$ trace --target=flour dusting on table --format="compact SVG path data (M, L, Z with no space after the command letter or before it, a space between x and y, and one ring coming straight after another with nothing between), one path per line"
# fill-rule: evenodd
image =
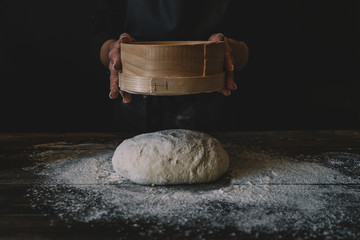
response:
M252 235L262 233L285 237L288 233L301 238L315 238L320 236L331 239L331 235L335 233L345 239L355 239L360 237L360 231L354 231L357 226L344 226L341 231L335 227L350 218L341 213L343 209L356 206L360 197L359 179L360 165L360 155L347 153L326 153L314 156L289 156L276 153L246 149L228 149L231 165L228 174L215 183L181 186L143 186L134 184L113 172L111 161L113 151L104 151L89 157L83 157L39 165L31 170L39 176L39 183L29 190L28 195L34 207L47 214L51 214L69 223L76 222L92 223L100 220L118 224L121 232L121 226L134 229L140 236L165 235L171 229L172 234L197 238L205 238L225 229L229 237L235 238L239 233ZM348 202L339 202L338 196L347 194ZM346 169L350 162L354 169Z

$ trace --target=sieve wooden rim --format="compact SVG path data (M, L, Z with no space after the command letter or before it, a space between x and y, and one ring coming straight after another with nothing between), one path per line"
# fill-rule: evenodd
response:
M201 93L217 91L223 88L225 83L224 61L225 51L223 42L207 41L155 41L151 42L145 42L121 43L122 73L119 73L119 87L124 91L137 94L158 95L176 95Z
M224 88L225 71L223 73L201 77L154 77L146 76L148 77L128 75L119 72L119 85L120 89L133 94L158 95L181 95L188 94L207 93L211 92L218 91Z
M124 43L121 44L125 44L139 45L156 46L161 46L159 47L166 46L176 46L193 45L197 45L212 44L217 43L221 44L224 42L222 41L136 41L138 42Z

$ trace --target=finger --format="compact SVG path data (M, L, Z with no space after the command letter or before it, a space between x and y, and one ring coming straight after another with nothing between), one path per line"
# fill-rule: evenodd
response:
M132 98L131 94L128 93L124 91L121 90L119 91L123 99L123 102L126 103L130 103Z
M125 42L133 42L135 41L135 37L134 39L130 34L126 33L122 33L119 38L120 41Z
M109 65L110 73L110 91L109 95L110 99L114 99L118 98L119 94L119 86L118 71L113 68L110 66ZM111 64L112 63L108 64L111 65Z
M119 40L115 42L114 43L109 53L110 64L109 65L109 69L111 72L111 69L118 71L119 71L121 67L120 52L120 42Z
M227 37L224 37L225 53L225 67L227 71L233 71L234 69L233 59L232 54L232 50L230 46L229 41Z
M119 38L120 52L120 61L121 59L121 43L130 43L135 41L135 37L134 39L130 34L126 33L122 33ZM123 102L125 103L129 103L130 102L132 98L131 94L128 93L119 89L119 93L121 94Z
M208 40L211 41L223 41L224 39L224 35L220 33L216 33L216 34L211 35Z
M219 92L223 94L225 96L230 96L231 95L231 91L228 89L225 88L219 91Z
M119 71L120 70L122 66L121 59L121 43L130 43L136 40L129 35L131 34L125 33L124 33L120 35L118 42L118 49L114 49L117 51L116 53L118 56L117 60L118 58L119 63L114 66L116 66L115 69Z
M109 65L110 75L110 89L109 98L114 99L118 98L120 89L119 84L118 71L120 71L121 67L121 61L120 57L121 43L126 42L128 43L136 40L127 33L123 33L119 38L113 45L109 53L109 57L110 61ZM129 94L124 94L126 98L123 98L123 101L130 102L131 100L131 95Z
M121 69L121 58L120 60L121 54L120 55L121 47L121 43L129 43L134 41L136 40L127 33L124 33L120 35L119 39L115 42L114 43L109 53L109 57L111 65L111 69L112 68L118 71Z
M234 72L232 71L228 72L226 74L226 86L229 90L233 91L237 89L237 86L234 80Z

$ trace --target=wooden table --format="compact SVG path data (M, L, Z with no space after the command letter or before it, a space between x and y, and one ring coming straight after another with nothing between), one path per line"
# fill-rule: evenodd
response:
M313 131L303 132L297 131L275 132L245 132L209 133L221 141L227 151L233 156L238 152L250 151L255 152L275 152L287 157L288 161L306 161L315 156L330 156L320 154L334 154L332 156L347 156L347 163L341 164L342 159L337 159L329 171L335 171L350 180L343 182L335 179L328 184L323 182L319 183L299 182L295 183L287 182L258 184L260 186L267 185L280 188L310 187L331 194L333 188L338 190L331 209L324 209L324 214L318 212L317 217L324 220L324 227L320 224L312 228L307 219L302 227L300 222L287 223L289 227L282 229L265 229L263 225L258 227L254 226L247 232L244 228L231 226L219 229L184 225L180 228L172 226L162 226L161 232L149 231L152 224L141 220L129 223L120 217L116 219L98 218L92 221L84 221L60 217L63 213L54 210L53 205L37 202L28 195L40 184L39 175L27 169L51 162L64 161L102 152L111 152L123 140L136 134L122 133L48 133L0 134L0 159L1 163L0 178L0 196L1 202L0 225L0 239L97 239L101 237L108 239L202 239L258 239L360 239L360 198L360 164L360 132L356 131ZM268 216L282 216L287 220L287 214L293 214L292 210L282 209L279 214L268 213ZM251 207L255 212L258 205L254 204L241 210L246 215ZM256 187L258 183L243 184L243 189ZM318 157L315 164L320 167L326 159ZM193 186L198 190L202 188L210 188L211 185ZM231 161L237 161L235 156ZM219 202L220 206L227 207ZM270 209L275 212L279 209Z

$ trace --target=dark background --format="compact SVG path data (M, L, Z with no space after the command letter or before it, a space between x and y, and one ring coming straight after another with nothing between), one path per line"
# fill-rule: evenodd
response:
M284 130L337 129L360 129L360 7L358 1L300 1L290 0L247 3L239 2L239 7L246 10L233 25L233 29L245 25L251 30L248 38L251 57L247 69L238 75L238 91L230 97L234 102L233 117L229 122L228 130ZM112 101L108 99L108 83L107 76L103 69L95 64L91 55L91 1L67 1L13 0L0 2L1 39L0 50L1 65L0 69L1 119L0 132L28 132L111 131Z

